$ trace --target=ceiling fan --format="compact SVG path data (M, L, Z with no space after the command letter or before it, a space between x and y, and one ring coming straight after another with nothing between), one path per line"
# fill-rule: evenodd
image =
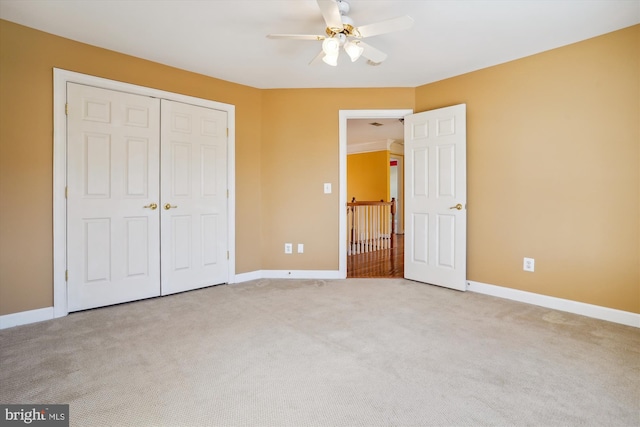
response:
M266 37L273 39L289 39L322 41L322 50L309 64L315 64L319 59L332 66L336 66L341 46L353 62L362 57L367 58L370 65L378 65L387 58L387 54L362 41L365 38L411 28L414 21L410 16L404 16L379 22L358 27L355 26L353 20L346 15L350 10L350 5L344 0L316 0L327 26L325 30L326 35L280 34L270 34Z

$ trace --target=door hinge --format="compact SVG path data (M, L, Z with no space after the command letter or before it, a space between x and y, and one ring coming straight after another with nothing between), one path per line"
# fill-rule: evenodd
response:
M69 187L65 186L65 199L69 198L68 197L68 188Z
M228 250L227 253L227 260L229 260L230 254Z
M229 135L229 127L228 129L227 127L226 132L227 138Z
M68 270L65 270L65 281L68 281Z
M65 115L68 115L68 103L65 103Z
M227 198L229 198L229 193L230 195L228 188L227 190Z

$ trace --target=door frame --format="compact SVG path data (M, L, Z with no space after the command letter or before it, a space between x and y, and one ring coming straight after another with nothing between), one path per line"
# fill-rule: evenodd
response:
M67 128L65 108L66 102L66 85L70 82L141 95L165 99L225 111L228 117L227 184L229 193L227 206L228 224L227 231L229 256L228 263L228 283L235 283L235 106L210 100L175 93L102 78L66 70L54 68L53 73L53 231L53 314L55 318L68 315L66 274L67 256L66 231L66 199L65 194L67 174Z
M396 234L404 234L404 147L402 155L390 153L390 158L397 160L397 192L398 196L396 200L396 211L397 221Z
M415 113L413 109L379 109L377 110L339 110L339 273L339 278L347 278L347 249L346 245L347 233L347 213L346 209L347 203L347 119L385 119L402 118L407 115Z

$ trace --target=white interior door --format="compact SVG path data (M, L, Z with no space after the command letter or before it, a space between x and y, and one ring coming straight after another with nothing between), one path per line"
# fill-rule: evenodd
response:
M466 104L453 106L405 116L405 278L459 290L466 290Z
M228 282L227 205L227 112L166 100L161 101L161 137L161 166L162 170L161 189L161 233L162 295Z
M160 295L159 209L153 209L153 204L159 204L159 113L160 103L158 99L69 83L67 87L68 116L67 179L67 230L68 310L75 311Z

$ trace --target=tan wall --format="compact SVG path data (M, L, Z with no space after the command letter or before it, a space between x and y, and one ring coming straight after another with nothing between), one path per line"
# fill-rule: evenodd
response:
M0 315L52 306L52 67L56 67L236 105L237 273L262 269L287 270L334 270L338 268L339 169L338 136L338 111L342 109L374 109L415 108L417 112L463 102L468 106L469 279L640 313L640 58L640 26L419 88L259 90L214 79L67 40L0 20L0 201ZM283 243L305 243L305 254L284 255ZM536 273L522 272L522 256L536 258ZM325 196L322 191L323 182L332 182L334 193Z
M390 192L390 178L389 151L378 151L374 152L351 154L347 156L347 201L351 201L354 196L359 201L377 201L381 200L388 201Z
M53 117L52 112L54 67L236 105L236 196L237 200L236 231L237 258L236 271L240 273L260 269L260 249L255 244L255 236L260 236L260 223L254 219L260 216L261 91L251 88L184 71L57 37L8 22L0 19L0 199L3 205L0 214L0 315L52 306L52 229Z
M416 88L416 112L461 103L467 103L468 160L468 279L633 312L640 312L639 232L640 210L640 25L534 56ZM523 272L522 265L524 256L535 258L535 273Z
M413 108L415 90L411 88L389 88L385 89L307 89L265 90L263 94L262 207L262 258L263 270L338 270L339 246L339 150L338 131L339 109L400 109ZM284 255L284 242L305 243L305 254ZM325 182L332 183L333 194L323 194L323 186Z

